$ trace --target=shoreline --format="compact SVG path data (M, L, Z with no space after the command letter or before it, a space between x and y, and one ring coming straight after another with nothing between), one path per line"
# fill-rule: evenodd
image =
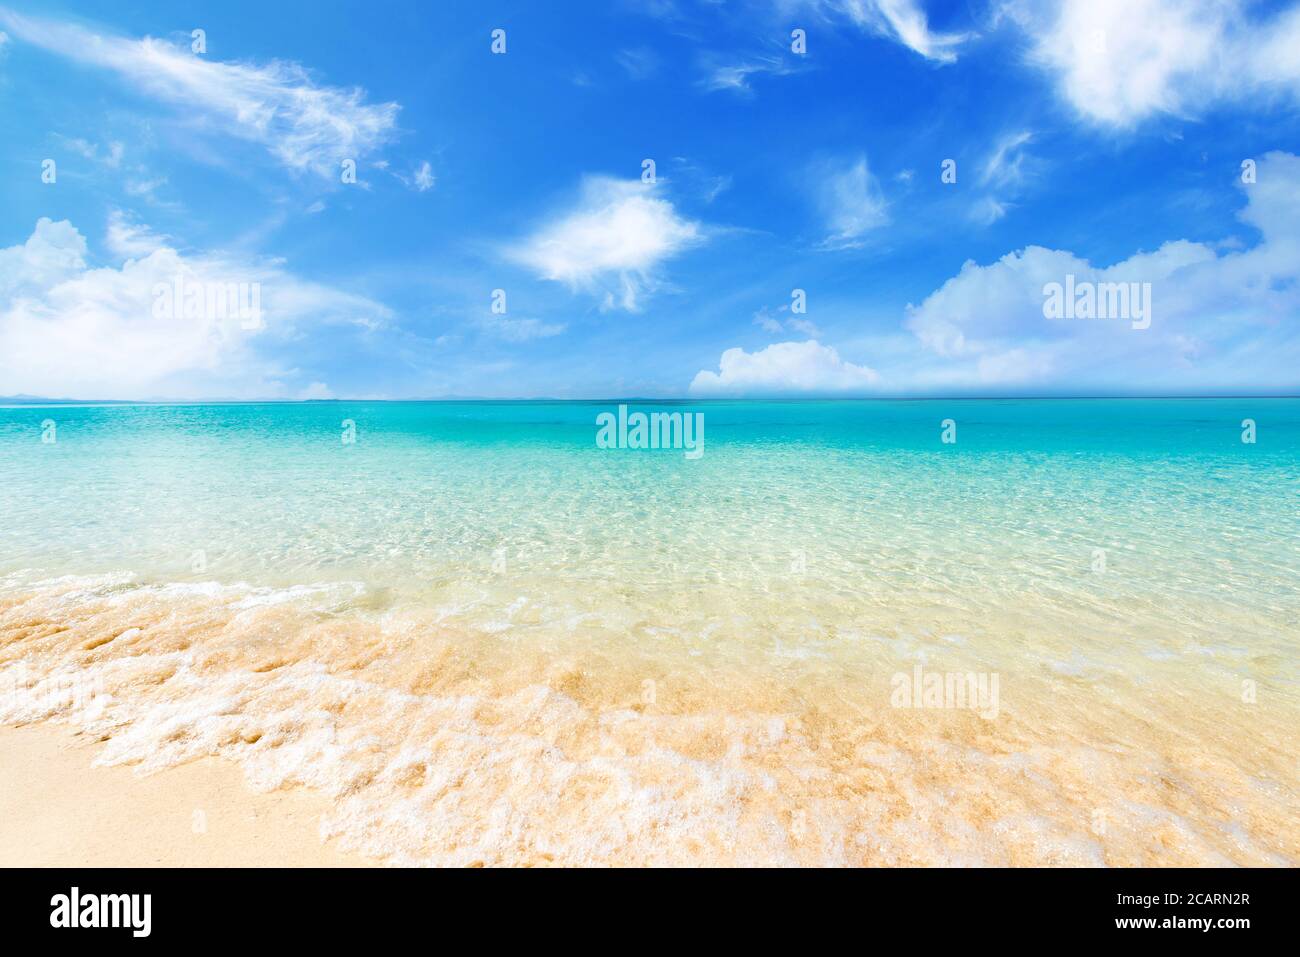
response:
M379 862L339 849L337 840L321 841L319 819L330 803L326 797L302 787L259 793L248 788L238 765L213 756L144 776L131 766L93 767L99 744L67 726L45 723L0 728L0 843L0 867L375 867Z
M0 866L438 866L729 866L1287 866L1297 860L1288 743L1295 713L1281 659L1206 654L1195 642L1110 640L1100 626L1084 642L1062 634L1038 634L1032 655L996 636L966 640L959 624L934 638L865 628L764 647L747 624L698 640L628 642L611 650L604 632L575 630L561 641L503 639L439 621L427 610L317 614L338 600L313 591L275 602L246 587L219 591L62 580L41 591L0 595L0 690L0 797ZM961 676L985 701L927 700L923 678ZM997 635L1027 634L1013 619Z

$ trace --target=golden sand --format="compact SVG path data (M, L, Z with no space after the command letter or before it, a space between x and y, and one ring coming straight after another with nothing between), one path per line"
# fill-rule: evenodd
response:
M3 737L6 773L28 781L8 794L5 860L137 863L343 863L345 853L397 864L472 865L641 864L800 865L1294 865L1300 858L1294 774L1295 703L1267 681L1247 703L1239 681L1177 661L1152 661L1140 673L1060 656L1056 668L1024 656L994 659L953 638L880 636L853 634L741 653L723 634L706 644L643 635L618 648L584 636L581 626L495 634L463 629L424 611L323 611L320 601L276 600L236 586L189 589L69 582L4 596L0 609L0 723L60 722L98 746L81 795L69 761L89 763L89 750L55 754L52 737ZM1001 693L996 718L962 707L894 707L892 681L922 659L931 670L996 672ZM225 851L187 832L193 810L204 807ZM90 824L54 839L77 805L99 807ZM268 809L270 825L241 819L239 808ZM250 794L220 798L236 771ZM36 807L42 789L60 795L54 808ZM36 836L25 837L24 818L39 815Z

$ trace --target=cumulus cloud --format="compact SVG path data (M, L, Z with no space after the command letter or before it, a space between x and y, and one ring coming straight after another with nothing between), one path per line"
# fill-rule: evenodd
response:
M193 53L188 48L150 37L138 40L92 33L77 25L21 16L0 7L0 21L16 38L76 62L107 69L124 78L135 89L199 114L203 127L263 145L278 162L294 170L310 170L324 176L337 176L342 159L360 159L393 137L398 106L394 103L367 103L364 90L319 85L300 64L275 60L263 65L218 62Z
M1066 282L1066 276L1074 276L1076 282L1149 282L1159 285L1185 267L1214 257L1212 250L1201 244L1177 240L1163 245L1153 253L1136 255L1103 269L1070 252L1033 246L1009 253L986 267L967 260L960 272L917 306L909 306L905 324L929 350L946 357L988 356L1020 342L1059 343L1070 342L1086 332L1106 333L1100 319L1087 325L1046 320L1043 310L1045 284ZM1112 323L1109 332L1126 335L1131 328L1128 324Z
M844 361L835 348L822 345L817 340L778 342L751 354L738 347L722 352L718 373L702 369L690 384L690 394L704 396L831 394L861 393L871 390L881 379L874 369Z
M584 180L577 203L505 253L509 258L531 269L544 279L562 282L573 289L601 294L604 308L618 307L637 312L642 296L660 285L655 272L664 261L703 241L702 225L681 216L670 201L657 194L663 187L591 175Z
M42 218L29 238L21 245L0 249L0 302L37 293L84 269L87 248L84 238L67 222L54 223L48 219Z
M1105 126L1130 127L1155 113L1194 114L1222 100L1244 102L1262 95L1283 94L1294 98L1300 91L1300 7L1271 16L1255 16L1249 5L1238 0L1045 0L1005 0L999 11L1031 37L1031 59L1054 77L1063 98L1083 117Z
M877 180L870 170L865 155L845 165L819 164L812 170L812 178L816 183L816 201L830 232L822 244L827 248L851 248L863 245L865 234L887 224L889 220L888 206Z
M390 312L378 303L293 276L277 264L213 254L183 255L150 230L116 213L110 220L105 247L124 260L121 265L95 268L87 264L87 241L70 222L41 219L25 243L0 250L0 394L24 393L60 397L123 399L147 397L272 396L291 394L285 380L295 375L264 356L256 346L263 338L282 341L317 323L354 323L369 328L386 320ZM210 296L227 294L233 286L236 292L217 309ZM238 308L257 302L256 323ZM192 309L187 299L195 289L203 290ZM179 281L183 296L172 295ZM165 298L172 309L159 308Z
M1236 183L1246 200L1238 215L1244 234L1208 244L1178 238L1105 266L1067 250L1030 246L983 265L970 261L917 305L907 306L901 336L877 336L870 345L878 370L843 362L836 351L815 341L778 343L752 354L735 347L722 354L719 371L700 371L690 386L696 395L814 394L1054 391L1066 384L1071 391L1129 394L1156 391L1185 392L1190 382L1205 391L1295 390L1300 379L1300 156L1274 151L1258 159L1255 183ZM1075 284L1150 283L1149 326L1141 329L1140 317L1100 319L1055 319L1044 314L1045 286L1066 283L1069 276ZM764 309L754 316L754 323L773 333L790 327Z
M1275 151L1259 160L1256 184L1239 184L1247 199L1239 219L1260 234L1258 242L1246 249L1173 239L1151 252L1139 252L1109 266L1098 266L1071 252L1034 246L1012 252L985 266L970 262L917 306L908 306L905 324L930 356L942 359L946 384L1047 383L1058 380L1127 390L1188 381L1188 374L1207 387L1278 385L1300 365L1300 157ZM1045 285L1064 282L1069 275L1078 283L1151 283L1151 327L1137 330L1129 321L1046 319L1043 310Z

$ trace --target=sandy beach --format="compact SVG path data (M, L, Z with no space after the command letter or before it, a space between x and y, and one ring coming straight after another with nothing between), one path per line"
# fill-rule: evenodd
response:
M63 436L52 448L33 441L45 411L11 409L0 511L11 519L0 569L0 728L2 751L0 862L127 864L343 864L348 853L396 866L1295 866L1296 609L1294 443L1245 447L1234 428L1253 413L1298 436L1300 407L1248 400L1071 402L970 401L962 446L944 453L927 403L747 403L710 405L707 456L616 455L592 443L596 408L584 404L370 403L60 409ZM367 424L367 442L345 446L333 430L342 416ZM1136 416L1160 426L1149 433L1124 428Z
M342 852L319 837L319 819L328 802L321 796L303 788L256 794L244 785L239 768L217 758L203 759L151 775L139 775L130 767L93 767L98 745L68 727L48 725L0 728L0 858L2 867L292 866L301 867L374 866L367 858Z

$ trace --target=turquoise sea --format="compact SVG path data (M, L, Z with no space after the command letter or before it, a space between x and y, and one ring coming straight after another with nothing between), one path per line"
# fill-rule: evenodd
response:
M241 763L252 788L307 785L333 797L325 831L376 857L407 863L1295 864L1300 590L1300 399L1244 399L627 402L631 410L703 414L704 451L597 447L597 417L620 402L344 402L175 405L20 405L0 407L0 721L75 721L105 739L101 760L153 770L214 753ZM997 702L922 697L926 673L951 686L996 678Z

